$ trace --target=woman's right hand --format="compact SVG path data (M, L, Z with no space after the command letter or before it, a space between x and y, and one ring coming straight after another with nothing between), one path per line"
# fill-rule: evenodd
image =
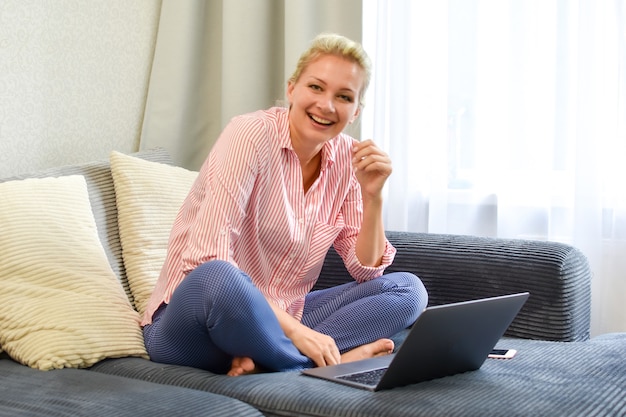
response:
M332 337L318 332L300 323L286 334L292 341L301 353L308 357L319 367L338 364L341 362L341 355L337 346Z
M301 353L309 358L319 367L337 364L341 363L341 355L337 346L333 338L327 335L318 332L306 326L283 310L278 307L271 302L269 303L277 318L281 327L286 335Z

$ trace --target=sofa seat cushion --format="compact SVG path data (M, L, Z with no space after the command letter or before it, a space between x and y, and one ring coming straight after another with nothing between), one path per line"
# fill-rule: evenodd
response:
M21 365L9 359L0 359L0 415L5 416L45 417L58 416L92 417L97 416L127 417L148 416L152 417L191 416L244 416L256 417L261 416L260 412L248 405L233 399L205 392L141 381L77 369L64 369L44 372Z
M276 373L251 375L233 378L191 368L160 364L136 358L107 360L95 365L92 370L208 391L239 399L252 405L268 415L351 416L471 416L518 415L575 416L602 415L624 415L626 411L626 333L599 337L583 342L555 342L518 339L504 339L499 342L498 347L518 349L518 354L511 360L488 359L479 370L399 388L374 393L304 376L297 372Z

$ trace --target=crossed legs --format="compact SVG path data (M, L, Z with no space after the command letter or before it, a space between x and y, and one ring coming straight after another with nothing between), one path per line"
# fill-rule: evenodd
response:
M217 373L225 373L238 364L245 366L251 362L267 370L277 371L301 369L314 366L312 361L301 353L285 335L268 303L246 274L225 261L210 261L198 267L187 276L175 291L169 304L160 308L154 316L152 324L144 327L146 346L151 359L157 362L185 365L208 370ZM392 335L411 324L426 306L427 296L421 281L410 273L393 273L362 284L352 283L310 293L306 299L302 323L316 330L333 337L342 353ZM251 358L247 364L241 358Z

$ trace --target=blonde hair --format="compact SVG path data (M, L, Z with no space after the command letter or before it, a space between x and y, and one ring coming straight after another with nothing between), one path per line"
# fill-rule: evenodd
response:
M322 33L313 39L308 49L300 56L294 72L288 81L291 83L297 82L302 73L308 66L311 63L321 56L326 55L335 55L344 58L357 64L363 71L364 78L363 85L359 94L359 105L364 107L364 96L370 82L372 67L370 59L361 44L341 35L330 33Z

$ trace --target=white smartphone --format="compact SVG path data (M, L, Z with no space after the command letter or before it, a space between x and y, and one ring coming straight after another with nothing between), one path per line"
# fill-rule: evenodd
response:
M516 350L512 349L493 349L488 356L489 358L500 359L510 359L514 357L517 352Z

